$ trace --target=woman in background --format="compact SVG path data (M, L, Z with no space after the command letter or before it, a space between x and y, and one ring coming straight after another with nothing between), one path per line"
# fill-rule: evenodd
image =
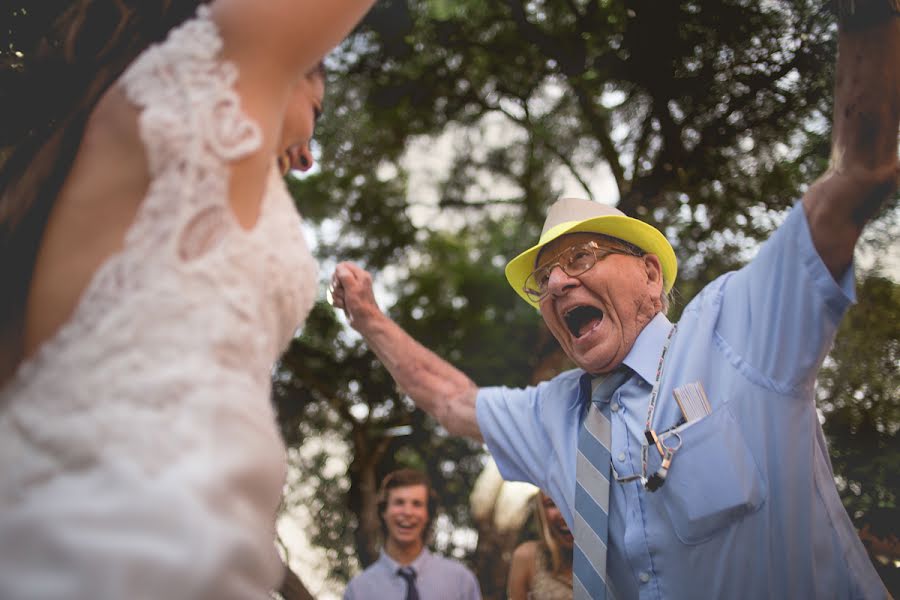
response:
M85 599L268 598L283 573L274 544L274 520L284 483L285 456L270 400L270 369L312 306L317 286L316 267L301 234L300 219L278 169L311 167L309 144L325 92L321 60L363 16L375 0L217 0L201 4L196 0L77 0L63 4L36 48L23 48L24 64L4 75L19 78L2 90L4 122L0 173L0 469L0 598Z
M535 512L538 518L539 539L522 543L515 550L511 562L508 583L508 596L510 600L569 600L573 597L572 582L572 562L574 538L563 518L561 513L552 500L541 491L534 496Z

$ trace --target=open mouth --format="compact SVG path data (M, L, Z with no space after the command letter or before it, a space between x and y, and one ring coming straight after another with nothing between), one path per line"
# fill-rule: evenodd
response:
M556 524L555 529L556 529L556 533L561 539L568 540L574 537L572 533L567 526L563 523L564 524Z
M602 321L604 317L604 312L595 307L585 305L575 307L564 315L564 320L569 330L577 339L592 329Z

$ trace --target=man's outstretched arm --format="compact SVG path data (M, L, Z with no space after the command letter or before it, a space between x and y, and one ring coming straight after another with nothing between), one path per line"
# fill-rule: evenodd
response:
M432 416L452 434L465 436L481 441L481 434L476 418L475 405L478 388L474 382L458 369L419 343L382 312L375 301L370 273L351 263L344 262L337 265L332 280L334 305L345 310L351 326L359 332L391 374L401 390L411 397L417 406Z
M893 0L853 0L857 18L842 18L839 40L831 159L828 171L809 188L803 200L816 250L836 280L845 272L852 259L854 247L865 225L896 192L898 177L898 132L900 128L900 15L885 9ZM875 16L870 19L858 17L867 13Z

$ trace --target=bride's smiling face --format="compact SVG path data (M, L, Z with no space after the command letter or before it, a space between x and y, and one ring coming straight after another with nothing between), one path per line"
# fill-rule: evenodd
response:
M574 544L574 537L563 517L561 512L551 498L541 493L539 499L545 512L546 517L551 533L554 537L559 545L565 549L571 549Z
M299 79L292 90L283 122L280 145L279 165L284 174L289 170L298 170L305 171L312 167L313 159L310 149L310 144L314 131L315 124L321 113L325 87L324 70L319 66Z

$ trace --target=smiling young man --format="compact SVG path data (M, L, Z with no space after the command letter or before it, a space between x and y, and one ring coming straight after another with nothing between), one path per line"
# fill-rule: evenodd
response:
M402 469L391 473L384 478L379 494L378 510L385 542L378 560L350 581L344 595L344 600L481 600L480 588L474 575L463 564L433 554L425 547L437 504L426 473L410 469Z
M857 0L844 5L863 14L844 23L840 31L831 163L749 264L712 282L689 303L676 326L665 317L666 297L678 269L672 248L659 231L610 207L584 200L563 199L551 206L539 242L509 262L505 274L516 292L539 311L550 330L578 367L529 389L477 387L468 377L413 340L377 308L369 274L348 262L338 265L333 279L335 300L407 394L452 433L484 440L505 479L529 481L549 493L575 534L574 586L575 598L883 598L887 596L839 499L815 405L815 379L845 311L854 300L853 250L866 222L894 195L897 186L900 119L900 21L896 0Z

